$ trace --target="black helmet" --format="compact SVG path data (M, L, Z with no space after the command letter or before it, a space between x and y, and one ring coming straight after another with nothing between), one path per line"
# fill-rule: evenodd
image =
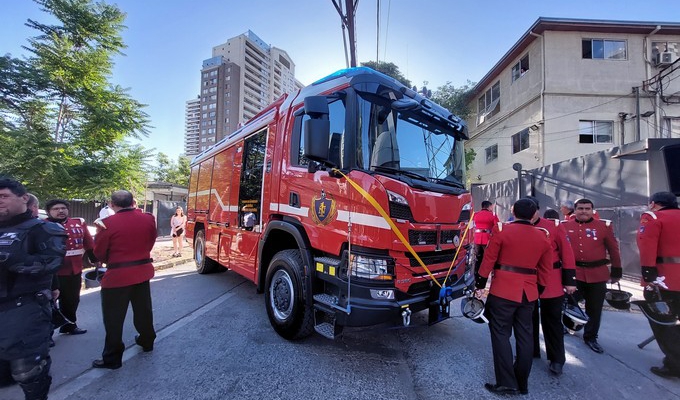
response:
M562 321L565 327L573 331L578 331L582 329L585 324L589 321L589 317L587 315L575 301L570 302L565 298L563 305L563 312Z
M470 296L468 297L464 297L461 303L461 312L465 317L470 319L475 322L480 323L488 323L488 321L484 315L485 305L483 301L474 297Z
M668 303L664 301L651 301L637 300L630 303L637 305L645 316L647 317L649 321L660 325L673 326L677 324L678 319L678 315L672 311Z
M621 290L620 283L616 283L618 284L618 290L612 288L608 289L605 295L605 299L610 306L616 309L623 310L630 310L630 299L633 295L629 292Z

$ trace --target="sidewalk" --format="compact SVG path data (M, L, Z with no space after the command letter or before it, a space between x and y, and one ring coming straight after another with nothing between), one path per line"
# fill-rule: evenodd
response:
M193 250L190 244L185 240L183 244L183 248L181 253L181 257L172 257L173 251L173 247L172 238L169 236L164 236L162 237L158 237L152 251L151 255L154 260L154 269L159 270L171 268L177 265L182 264L193 259Z

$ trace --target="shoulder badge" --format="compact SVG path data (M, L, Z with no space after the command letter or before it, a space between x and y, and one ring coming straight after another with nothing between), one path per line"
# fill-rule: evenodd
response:
M560 226L560 221L556 219L553 219L555 226L556 227Z

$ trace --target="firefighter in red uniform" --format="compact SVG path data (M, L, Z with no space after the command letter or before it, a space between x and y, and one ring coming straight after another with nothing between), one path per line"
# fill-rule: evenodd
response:
M622 275L621 260L619 246L612 227L611 221L603 219L593 219L593 202L587 199L580 199L575 202L575 218L563 222L576 259L576 271L577 291L575 296L577 301L582 298L585 302L586 313L590 319L584 327L583 340L595 353L603 353L603 347L597 342L603 306L607 289L605 284L609 281L615 283L619 281ZM611 263L611 271L607 266Z
M145 352L152 351L156 336L153 324L152 306L149 281L154 275L154 270L150 256L157 234L155 220L152 214L134 211L132 194L124 189L113 193L111 199L111 207L116 213L105 219L105 227L97 233L94 252L98 259L107 264L107 270L101 281L101 304L106 335L102 359L93 361L92 367L114 369L122 367L122 357L125 347L122 338L124 321L128 306L131 302L134 315L134 325L139 334L135 337L135 341Z
M45 206L49 221L57 223L64 227L68 237L66 252L63 263L57 274L59 285L59 303L62 314L71 322L61 327L59 332L63 334L77 335L86 333L87 329L82 329L76 325L77 317L76 315L80 300L80 292L82 284L83 257L85 253L92 262L96 262L93 252L93 239L83 221L79 218L69 218L69 204L66 200L56 199L47 202Z
M492 203L486 200L481 202L481 210L474 214L473 218L474 226L474 241L476 252L475 272L478 272L483 258L485 248L488 244L492 229L499 221L498 217L491 211Z
M676 196L669 192L659 192L652 195L650 201L650 211L646 212L641 216L640 225L637 236L644 286L653 285L659 288L661 299L669 303L672 312L677 316L680 312L680 213ZM665 356L662 367L652 367L651 372L664 378L680 377L680 325L668 326L657 324L650 320L650 325L659 346Z
M492 235L476 280L476 296L480 297L490 274L493 270L493 278L486 304L485 314L489 322L496 384L485 383L485 389L496 394L528 394L528 379L532 364L532 315L534 303L547 283L553 268L551 245L546 230L534 227L530 222L537 210L535 205L530 199L519 199L513 206L514 222L502 226ZM514 331L516 343L516 359L513 356L510 338Z
M570 294L574 293L576 289L575 264L573 251L567 239L566 232L557 219L539 218L538 210L531 222L536 226L542 228L549 232L552 251L552 267L545 290L539 296L539 302L535 305L533 313L534 358L540 358L539 331L539 320L543 329L544 339L546 347L546 354L549 361L549 371L556 375L561 375L566 360L564 345L564 338L562 320L562 308L565 291ZM541 209L536 198L529 197L535 202L537 209Z

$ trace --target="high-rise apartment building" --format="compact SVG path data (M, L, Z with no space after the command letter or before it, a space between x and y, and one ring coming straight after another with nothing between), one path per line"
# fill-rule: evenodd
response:
M197 154L211 146L250 119L266 106L284 94L293 92L304 86L294 78L295 65L285 51L267 44L252 32L248 32L230 39L225 43L212 48L212 58L203 61L201 73L200 110L200 128L195 153L185 153L190 156Z
M187 101L185 107L185 127L184 150L184 155L194 155L199 153L199 146L200 140L199 136L200 132L200 97Z

